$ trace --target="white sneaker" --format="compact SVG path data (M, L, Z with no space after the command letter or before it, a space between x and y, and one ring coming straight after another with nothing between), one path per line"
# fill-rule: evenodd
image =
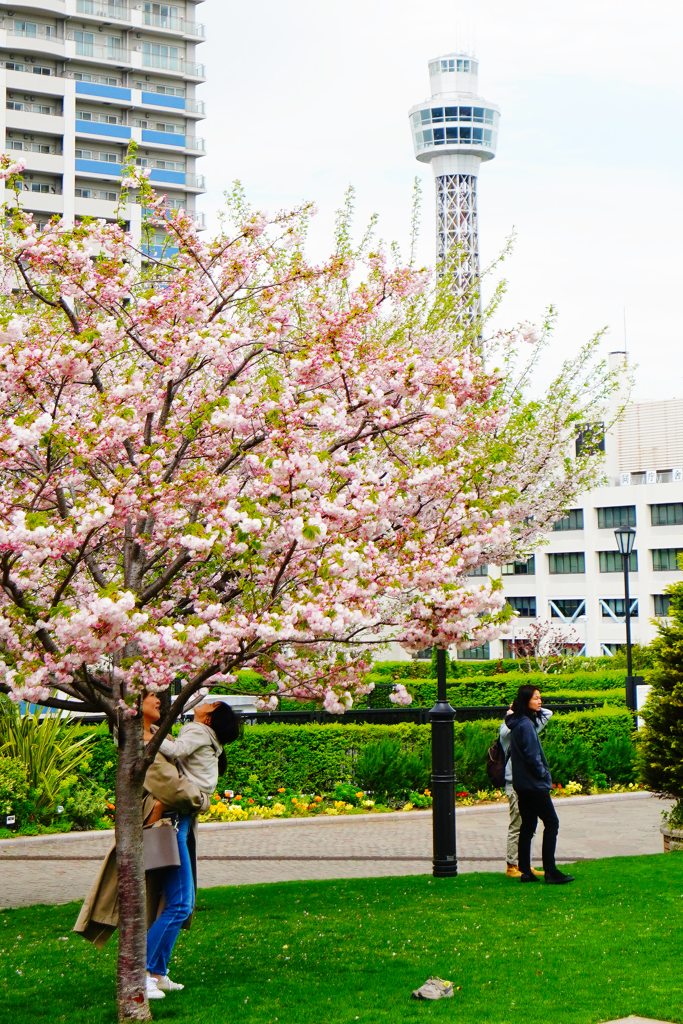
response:
M155 978L148 974L146 978L146 995L148 1000L156 1000L165 998L165 992L161 991L157 986L157 981Z
M158 989L164 992L180 991L184 989L184 984L173 982L168 975L167 975L155 980Z

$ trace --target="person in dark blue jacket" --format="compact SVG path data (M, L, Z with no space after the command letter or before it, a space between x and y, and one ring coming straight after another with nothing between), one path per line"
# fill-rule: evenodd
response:
M551 799L552 781L550 770L538 736L537 721L542 711L542 703L540 691L532 685L522 685L519 690L505 723L510 732L510 754L512 762L513 785L517 795L522 822L520 830L518 860L522 883L537 882L539 878L531 871L531 846L539 818L544 822L542 853L546 884L565 884L574 880L573 876L559 872L555 862L555 853L559 822Z

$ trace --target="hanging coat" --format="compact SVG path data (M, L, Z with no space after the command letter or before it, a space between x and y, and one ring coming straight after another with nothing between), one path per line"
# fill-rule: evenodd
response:
M150 815L156 800L181 813L194 815L193 827L188 836L188 848L191 858L196 892L197 884L196 858L197 836L197 814L208 808L209 798L179 772L174 764L159 753L145 775L143 803L143 822ZM105 857L98 876L84 902L73 930L100 949L106 943L118 926L119 908L116 857L116 848L114 845ZM159 871L146 874L146 893L147 927L151 926L163 909L164 901ZM191 915L182 927L190 929Z

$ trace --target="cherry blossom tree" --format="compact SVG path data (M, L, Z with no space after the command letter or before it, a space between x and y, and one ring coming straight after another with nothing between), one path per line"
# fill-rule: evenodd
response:
M144 774L174 722L201 689L219 685L240 693L240 669L255 668L268 683L260 700L269 707L282 695L316 701L339 714L372 687L365 680L374 647L395 640L411 653L427 646L472 646L499 635L509 614L498 581L470 574L478 566L524 555L600 469L596 453L568 457L576 422L589 422L610 383L588 345L562 372L546 399L528 400L510 353L522 345L535 352L545 341L526 328L490 339L483 359L481 322L460 316L465 298L453 296L448 278L393 260L369 237L355 249L350 240L348 211L340 216L333 255L317 267L304 258L307 207L268 218L250 210L236 190L222 231L204 239L184 211L172 210L133 171L123 185L142 204L144 223L169 239L162 259L133 244L123 225L97 221L69 227L55 221L40 233L16 200L0 228L0 688L15 700L106 715L119 731L116 832L120 911L118 995L120 1020L150 1020L146 999L141 797ZM142 693L174 691L152 741L143 745L140 703ZM3 158L3 177L15 186L22 168ZM400 685L393 699L410 700Z
M513 657L525 660L527 664L527 671L532 672L532 662L535 669L546 674L559 665L568 654L577 655L583 646L580 642L575 630L569 626L556 626L547 620L537 619L525 625L520 632L509 642Z

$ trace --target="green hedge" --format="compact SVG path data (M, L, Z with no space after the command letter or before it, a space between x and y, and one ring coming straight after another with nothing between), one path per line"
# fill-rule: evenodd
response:
M520 669L520 661L512 659L473 661L451 659L448 664L449 675L458 678L485 676L497 676L511 674L530 675L524 669ZM427 660L406 660L397 661L376 661L372 668L372 676L390 676L396 680L408 678L427 678L435 676L435 669L432 662ZM622 679L625 674L623 666L614 666L614 659L607 657L598 658L572 658L552 672L551 676L581 675L585 674L619 674ZM541 674L544 679L550 676ZM530 673L536 675L541 673Z
M484 677L478 676L448 684L449 699L456 706L467 706L508 703L513 700L520 685L533 685L538 687L547 699L552 694L578 698L589 695L596 700L602 693L611 700L614 695L625 694L623 672L608 673L587 673L558 677L541 674L523 674L519 673ZM413 696L414 703L423 706L431 706L435 699L436 691L436 681L431 679L405 677L399 680ZM377 694L370 695L370 704L376 706L387 705L386 690L378 690ZM370 679L381 686L391 682L386 676L379 676L373 673Z
M228 769L219 782L219 789L237 790L249 784L249 776L255 775L267 793L274 794L282 787L308 792L330 791L339 782L353 781L355 760L362 747L389 739L397 739L403 748L420 754L430 749L430 727L408 723L391 726L365 724L359 725L336 724L309 724L300 726L281 724L262 725L245 729L242 741L226 749ZM628 711L617 708L605 708L592 711L570 713L553 717L544 734L544 745L560 753L569 749L576 763L594 765L608 739L630 745L632 718ZM472 791L490 786L485 770L486 751L496 737L500 721L480 720L466 723L455 723L455 752L459 786ZM573 764L571 760L555 780L564 784L571 779Z
M459 685L450 685L447 689L447 695L450 702L454 707L460 707L510 704L515 697L520 684L516 679L512 682L506 682L510 677L499 677L495 679L478 679ZM617 688L604 690L600 688L576 689L560 685L560 680L552 681L546 676L543 682L532 679L532 685L538 685L546 702L551 702L555 699L578 700L592 700L617 706L625 706L625 689L623 685ZM431 707L436 699L436 683L430 680L422 680L406 679L401 681L413 698L413 704L422 707ZM375 706L386 706L388 702L386 698L386 691L371 695L371 704Z

